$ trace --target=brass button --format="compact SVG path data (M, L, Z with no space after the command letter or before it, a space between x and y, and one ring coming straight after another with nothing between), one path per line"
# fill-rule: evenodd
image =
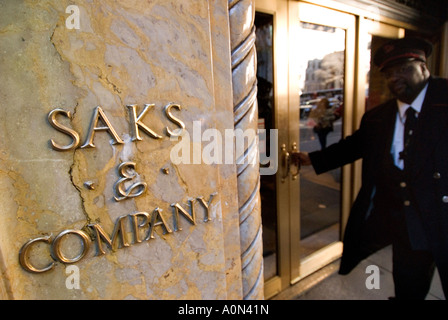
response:
M448 203L448 196L444 196L443 195L442 200L444 203Z
M410 206L410 201L409 200L405 200L403 204L405 204L403 205L407 207ZM447 200L448 202L448 198L447 196Z
M406 188L407 185L406 182L400 182L400 187L402 188Z
M436 179L440 179L441 178L441 174L439 172L435 172L433 175L433 178Z

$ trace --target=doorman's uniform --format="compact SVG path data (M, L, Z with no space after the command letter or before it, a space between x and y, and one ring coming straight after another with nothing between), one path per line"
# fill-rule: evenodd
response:
M412 250L426 250L432 254L440 275L445 295L448 298L448 80L430 78L426 94L418 120L412 148L407 155L410 163L403 171L394 165L391 154L391 147L397 113L397 100L391 100L365 113L359 129L352 135L331 146L324 150L310 153L310 158L316 173L322 173L362 158L362 187L353 205L344 236L344 249L340 269L340 274L347 274L362 260L377 250L393 242L399 237L409 239Z

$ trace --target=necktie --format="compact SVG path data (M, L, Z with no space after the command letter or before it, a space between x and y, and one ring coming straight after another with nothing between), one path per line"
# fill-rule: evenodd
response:
M406 111L406 118L404 132L404 148L402 152L400 154L400 159L404 159L405 163L406 161L406 157L408 153L411 140L412 137L415 132L416 127L417 123L416 111L410 105Z

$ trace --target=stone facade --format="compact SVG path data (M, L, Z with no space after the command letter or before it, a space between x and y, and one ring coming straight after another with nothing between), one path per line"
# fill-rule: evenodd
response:
M0 96L3 100L0 115L0 209L0 298L7 299L262 299L262 260L258 234L261 224L257 203L258 167L238 181L238 167L233 163L208 163L202 155L207 144L200 134L213 128L222 134L235 124L233 91L245 92L232 78L231 37L235 38L238 15L253 14L253 1L241 1L244 12L230 12L238 6L237 1L230 5L227 0L81 1L24 1L0 1ZM177 132L190 133L191 162L172 162L182 138L176 137ZM241 208L248 210L238 198L251 196L256 204L250 206L249 219L255 230L240 236ZM248 254L256 259L244 262ZM235 26L230 28L232 14Z

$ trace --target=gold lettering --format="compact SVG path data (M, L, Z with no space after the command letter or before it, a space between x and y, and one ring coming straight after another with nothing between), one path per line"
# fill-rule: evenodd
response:
M133 179L136 175L136 173L131 174L126 170L130 169L135 170L136 162L124 162L119 165L118 170L119 174L122 178L117 181L114 188L118 196L113 197L117 201L125 200L125 199L139 196L143 194L147 189L147 185L145 182L141 182L135 183L125 190L124 188L125 182Z
M185 128L185 124L180 120L174 116L172 115L171 110L173 107L179 110L180 111L181 110L181 106L177 104L168 104L165 108L165 113L169 120L175 124L179 126L180 130L179 129L174 131L178 131L177 133L173 131L171 131L167 126L166 129L168 136L181 136Z
M193 200L189 200L190 204L190 214L183 208L178 203L172 204L170 205L173 207L174 211L174 231L182 230L182 229L179 224L179 211L192 225L196 225L196 221L195 210L194 205L196 201L195 199L191 199Z
M153 212L151 219L151 221L149 231L145 239L145 241L156 238L154 236L154 231L155 227L160 226L164 228L165 229L164 234L168 233L172 233L172 231L169 227L162 213L161 209L157 207Z
M105 241L109 246L110 248L114 247L112 245L112 241L110 238L101 226L102 225L96 224L89 224L88 227L89 227L95 231L95 238L99 255L102 255L106 253L103 248L101 240Z
M56 116L60 114L65 116L71 120L72 119L70 111L66 111L62 109L53 109L48 115L48 120L51 126L57 130L71 137L73 141L69 144L65 146L61 146L61 145L57 143L52 139L50 141L53 149L57 151L68 151L74 149L79 145L80 139L79 135L76 131L65 126L57 122Z
M162 213L162 210L158 207L154 209L151 215L146 212L138 212L121 216L115 221L114 230L110 236L105 231L101 225L97 223L87 225L88 229L78 230L67 229L61 232L52 240L51 236L40 237L30 240L23 245L19 252L19 263L25 271L36 273L41 273L49 271L55 267L55 262L51 261L47 266L43 267L37 266L30 261L30 251L36 243L43 242L51 246L49 249L52 258L66 264L74 263L83 259L90 249L92 241L96 242L98 250L98 255L102 255L106 253L103 247L103 241L109 248L114 251L119 247L121 241L121 247L129 247L130 245L125 227L125 219L129 217L134 237L134 243L140 243L144 241L148 241L155 238L154 232L156 227L161 227L164 234L173 232ZM189 199L190 210L189 212L178 203L170 204L173 209L174 219L174 231L182 230L179 224L179 214L183 216L191 225L196 225L196 202L199 201L206 211L204 222L212 221L210 211L212 202L217 194L215 191L206 201L202 196L197 198ZM72 258L67 256L64 252L64 239L69 235L73 235L80 238L82 247L78 255ZM146 232L146 236L142 239L144 235ZM88 231L92 229L92 233Z
M19 252L19 261L22 267L27 271L34 273L42 273L50 270L54 268L54 262L52 262L45 267L40 269L36 267L31 264L28 258L28 251L30 250L31 246L37 243L38 242L43 242L50 243L50 236L43 236L45 237L41 237L33 239L25 243L22 247Z
M148 213L146 212L140 212L136 213L130 214L130 217L132 222L134 233L134 239L135 243L139 243L143 241L140 238L140 233L139 235L140 228L142 228L149 225L150 217ZM142 223L138 223L138 221L139 217L143 217L144 219Z
M136 111L136 105L127 105L127 106L129 110L131 130L132 141L138 140L141 141L142 139L139 132L139 128L140 128L151 137L156 139L160 139L163 137L156 133L140 121L149 109L150 108L154 107L154 104L145 104L144 107L143 111L137 116Z
M99 224L90 224L87 226L95 231L95 237L99 255L105 254L105 251L102 246L101 240L103 240L111 249L115 251L119 245L117 240L119 235L120 235L121 242L123 247L129 247L129 242L128 242L124 225L124 219L128 216L126 215L120 217L116 220L113 232L111 238Z
M123 247L129 247L129 243L127 239L126 232L124 225L124 220L127 216L128 215L124 215L120 217L119 217L115 224L113 233L112 238L112 245L113 247L120 233L121 244L122 242Z
M53 241L52 246L52 250L56 258L60 261L64 263L69 264L77 262L85 256L88 251L90 247L91 241L88 235L84 231L80 230L64 230L56 236L56 237ZM82 241L82 249L81 253L77 256L73 258L69 258L65 256L62 252L61 245L62 240L67 234L72 234L76 235L80 237Z
M118 135L112 126L110 122L101 107L97 106L94 111L93 117L85 143L80 147L83 148L90 147L94 148L95 146L93 142L95 131L107 131L112 137L115 141L114 145L115 144L123 144L123 141ZM98 127L98 121L101 119L105 126Z
M216 192L212 194L211 194L209 199L207 203L202 196L197 198L206 210L206 215L204 219L204 222L207 222L212 220L210 216L209 207L212 201L214 196L218 194Z

